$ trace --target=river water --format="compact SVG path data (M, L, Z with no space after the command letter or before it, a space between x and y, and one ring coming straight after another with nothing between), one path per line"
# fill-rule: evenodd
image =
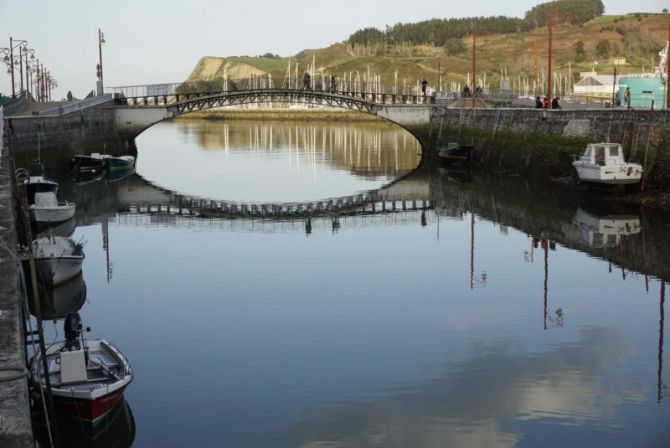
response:
M435 159L421 158L419 145L405 130L379 123L330 123L191 121L159 124L137 138L137 175L77 183L55 162L48 168L61 184L60 197L78 202L74 239L86 241L83 276L68 294L94 337L110 338L130 360L136 376L124 395L132 414L100 437L141 446L312 447L508 447L556 446L655 447L670 446L670 393L663 368L664 283L669 277L668 215L608 205L596 198L514 178L490 177L440 167ZM258 207L301 203L310 212L259 215ZM49 341L62 334L61 321L46 322ZM86 298L82 305L81 282L86 283ZM329 202L343 206L326 212Z

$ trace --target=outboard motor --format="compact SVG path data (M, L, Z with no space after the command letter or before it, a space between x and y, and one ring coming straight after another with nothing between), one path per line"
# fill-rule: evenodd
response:
M70 312L66 317L64 322L65 348L68 350L81 350L80 336L83 331L83 326L81 318L78 312Z

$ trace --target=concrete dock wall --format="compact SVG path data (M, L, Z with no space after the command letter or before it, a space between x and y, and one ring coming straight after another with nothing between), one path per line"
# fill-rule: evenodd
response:
M16 249L17 245L12 188L12 175L8 154L5 145L0 158L0 447L6 448L21 447L32 447L33 443L28 396L27 376L20 374L25 369L23 328L22 324L21 301L18 288L17 267L18 263ZM2 136L2 126L0 126L0 136ZM0 140L0 148L4 145Z
M106 108L92 108L58 116L19 116L6 118L5 122L9 132L12 151L35 150L39 144L40 148L56 149L86 148L89 152L102 151L101 144L105 142L118 143L118 133L116 127L114 110Z

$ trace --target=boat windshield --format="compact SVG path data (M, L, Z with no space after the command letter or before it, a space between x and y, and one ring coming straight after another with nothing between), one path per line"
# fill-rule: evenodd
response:
M599 165L604 166L605 164L605 148L602 146L597 146L595 149L595 163Z
M612 157L617 157L620 155L618 146L611 146L609 149L609 156Z

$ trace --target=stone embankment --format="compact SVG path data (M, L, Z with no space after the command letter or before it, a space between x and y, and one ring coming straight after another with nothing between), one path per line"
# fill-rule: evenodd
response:
M475 160L485 168L491 170L508 170L520 172L535 171L551 176L565 176L573 173L571 164L573 155L581 153L588 142L612 141L622 143L628 157L645 165L647 186L670 190L670 111L628 111L624 109L558 110L518 109L452 109L436 106L432 112L430 125L409 128L422 142L429 153L449 141L475 144Z

